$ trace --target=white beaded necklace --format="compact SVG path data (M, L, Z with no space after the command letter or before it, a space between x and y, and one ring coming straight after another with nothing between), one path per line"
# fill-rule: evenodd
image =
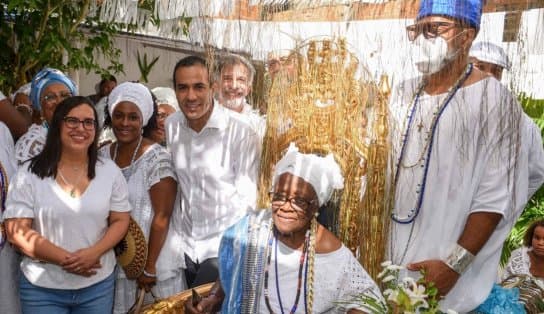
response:
M142 142L143 136L140 136L138 142L138 143L133 153L130 163L128 167L128 175L127 175L124 177L128 180L132 174L132 166L136 158L138 152L140 148ZM113 160L116 164L117 162L117 158L118 154L119 144L117 141L115 144L115 148L113 158Z

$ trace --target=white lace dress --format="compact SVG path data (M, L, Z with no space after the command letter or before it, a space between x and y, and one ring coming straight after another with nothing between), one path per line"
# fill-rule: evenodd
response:
M316 254L314 264L313 305L312 313L345 313L348 308L356 308L356 306L347 304L355 296L370 292L381 298L381 292L375 283L348 249L343 245L339 250L325 254ZM268 287L270 304L274 313L289 313L294 303L297 291L298 273L301 251L294 250L278 241L278 255L277 259L278 271L277 276L275 269L276 257L274 252L272 256L269 271ZM305 303L304 276L296 313L305 313ZM264 293L262 293L259 305L259 314L269 314L265 301ZM278 289L280 294L283 311L279 307ZM278 284L279 289L275 288Z
M47 133L47 128L43 125L32 124L26 133L20 138L18 140L15 146L15 155L18 165L20 165L29 159L37 155L42 151L46 141Z
M131 215L141 228L148 240L154 211L152 207L149 191L152 186L164 178L170 177L177 180L172 164L170 155L160 144L152 144L131 166L121 169L127 180L129 188L129 200L133 209ZM180 216L178 202L175 202L168 234L156 264L157 272L157 284L153 289L155 296L162 298L170 296L186 289L186 283L183 270L183 255L178 224L175 218ZM114 313L126 313L134 302L137 289L136 281L126 279L124 272L120 270L117 277L115 290ZM110 158L110 144L100 149L100 155ZM152 302L152 295L146 295L146 302Z
M532 275L530 271L531 265L530 258L528 254L531 249L532 248L522 247L512 252L509 260L505 268L502 276L502 280L506 279L513 275L525 275L534 277L540 284L544 289L544 278L537 278Z

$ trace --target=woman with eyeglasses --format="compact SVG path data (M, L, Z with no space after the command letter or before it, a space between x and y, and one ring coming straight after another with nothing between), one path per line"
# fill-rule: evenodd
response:
M22 165L10 184L5 210L3 217L8 239L24 256L20 266L22 273L19 280L19 293L23 313L111 313L113 305L114 286L116 261L113 248L127 232L130 214L127 184L120 170L111 160L97 157L97 114L90 100L84 97L71 97L58 104L49 123L49 129L43 151Z
M75 84L62 72L56 69L48 68L44 68L33 77L31 84L30 99L35 112L39 112L42 120L40 124L35 124L31 125L27 132L17 141L15 148L16 158L19 165L40 153L45 143L49 124L50 124L56 107L63 100L78 93Z
M166 146L165 128L164 127L166 118L173 113L180 110L179 108L174 90L172 88L164 87L155 87L152 91L156 98L157 110L157 114L156 118L157 124L157 128L151 131L150 138L157 143L161 144L162 146Z
M248 215L226 231L222 238L219 254L219 267L220 279L214 284L209 295L201 300L189 300L185 305L187 313L207 313L220 310L224 313L363 313L366 309L350 303L355 296L367 292L381 298L379 289L354 256L333 234L317 222L317 209L328 202L334 189L342 189L343 179L340 168L332 156L320 157L316 155L299 153L293 144L275 167L271 197L271 210L262 210Z
M144 85L139 83L125 82L114 88L108 99L108 113L105 124L112 128L117 141L101 148L100 153L112 159L121 170L129 185L129 200L133 207L131 215L141 228L148 242L148 252L146 264L142 273L135 281L127 279L125 273L120 271L117 276L116 283L114 313L126 313L135 302L137 289L141 288L148 292L152 290L156 297L163 298L176 294L186 288L184 273L182 268L183 254L181 250L181 240L178 231L176 217L180 217L179 208L176 204L177 181L170 155L163 147L147 138L150 130L154 129L156 110L151 93ZM147 303L153 300L151 294L146 294Z

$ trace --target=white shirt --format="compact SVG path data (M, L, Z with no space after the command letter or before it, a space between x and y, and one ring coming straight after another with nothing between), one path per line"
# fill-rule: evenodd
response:
M432 259L445 260L459 239L469 215L476 212L497 213L504 216L487 242L477 255L475 259L441 303L442 310L452 309L458 312L467 312L475 308L485 300L490 292L495 279L503 242L511 229L527 200L528 182L527 150L526 139L520 138L521 108L510 92L494 78L489 78L459 89L443 113L435 133L425 187L424 198L419 214L413 223L403 224L392 222L390 253L392 261L398 265ZM424 149L433 114L446 97L445 94L431 96L423 92L413 118L412 126L396 188L394 213L404 218L416 207L417 193L422 182L425 161L417 163ZM392 160L396 168L408 114L418 82L412 80L403 83L394 90L391 99L391 129L393 144ZM419 273L409 273L414 277L419 277Z
M254 109L246 102L243 107L243 109L240 113L244 121L248 123L251 127L258 135L261 141L263 140L265 134L266 128L266 118L260 115L257 110Z
M314 267L313 298L313 304L312 313L346 313L346 309L357 308L353 305L346 305L356 296L371 292L376 296L381 296L381 292L375 283L348 249L343 245L338 250L323 254L315 254ZM272 250L271 262L269 268L268 286L270 305L275 313L289 313L294 304L296 297L301 251L292 249L278 241L278 256L275 255L275 249ZM296 313L305 313L304 280L307 266L304 266L301 291ZM259 304L259 314L269 314L265 301L264 288ZM283 311L280 309L276 286L278 284L283 307ZM278 262L278 274L276 277L275 266L276 258ZM339 304L339 302L346 302L346 304Z
M211 115L203 129L198 133L190 128L182 112L175 112L167 118L165 127L167 146L171 153L179 183L182 213L182 221L183 251L195 262L217 257L220 240L224 231L246 214L249 209L254 209L256 201L256 182L260 150L259 139L247 124L227 112L227 108L214 104Z
M48 129L44 125L32 124L26 133L18 139L15 148L15 155L18 165L22 165L26 161L34 157L40 153L45 145Z
M8 177L8 182L16 170L16 164L14 150L14 144L12 136L10 131L6 125L2 122L0 122L0 162L6 173Z
M152 220L154 216L154 211L150 195L150 189L162 179L169 177L177 181L171 160L171 156L160 144L153 144L131 165L121 169L128 183L129 197L129 201L133 209L131 213L132 218L138 223L148 241L151 229ZM179 202L175 202L170 221L168 232L156 263L157 279L161 281L171 278L177 274L184 265L183 253L181 249L180 218L181 215L179 206ZM110 159L110 151L111 143L100 149L100 155ZM125 273L121 271L117 274L119 278L126 278Z
M16 175L10 184L6 210L2 218L33 218L33 229L54 244L70 252L89 247L97 243L104 235L108 227L108 219L110 211L121 212L130 212L127 184L119 168L110 160L102 158L96 164L96 175L82 195L77 198L71 197L68 192L64 191L52 177L41 179L30 171L26 163L20 167ZM90 286L106 278L113 272L116 262L115 256L112 248L99 259L102 267L96 270L97 274L87 278L66 272L60 266L50 263L41 263L25 256L21 264L21 269L26 278L34 285L47 288L62 289L78 289Z

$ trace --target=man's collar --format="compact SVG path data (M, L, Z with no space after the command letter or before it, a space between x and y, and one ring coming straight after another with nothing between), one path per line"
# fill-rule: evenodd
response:
M228 123L227 109L218 104L214 99L213 104L212 112L208 120L201 131L199 133L203 130L207 128L211 128L223 130L227 127ZM187 119L182 111L176 113L180 113L180 121L183 126L190 129Z

